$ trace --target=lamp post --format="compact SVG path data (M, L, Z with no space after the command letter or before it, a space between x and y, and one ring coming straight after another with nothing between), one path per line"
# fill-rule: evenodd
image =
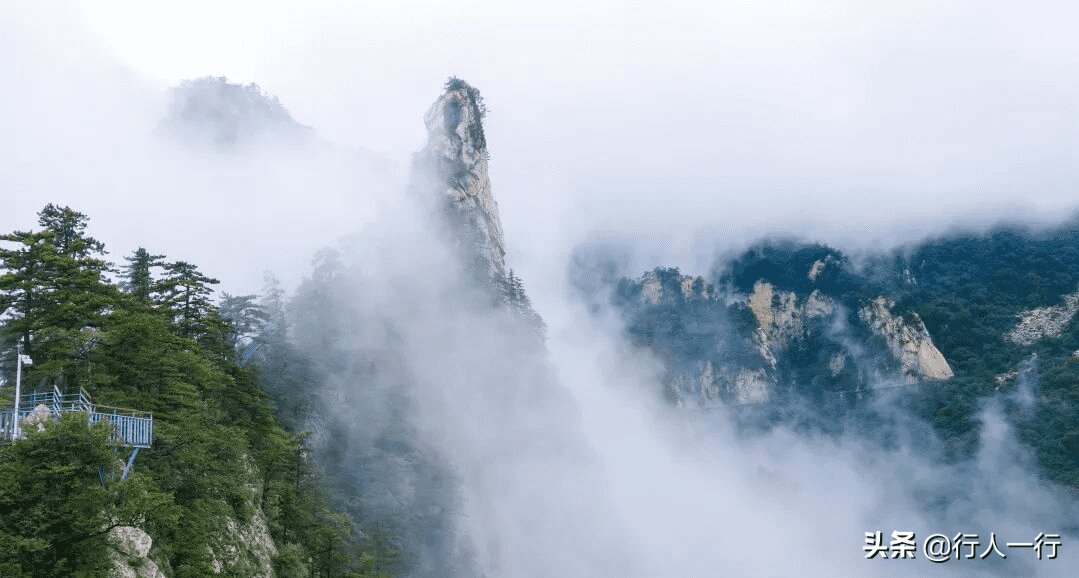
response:
M32 365L32 361L30 357L21 353L21 343L17 348L17 366L14 405L12 442L18 439L20 434L19 421L19 410L21 394L21 379L22 367L24 364L28 366Z

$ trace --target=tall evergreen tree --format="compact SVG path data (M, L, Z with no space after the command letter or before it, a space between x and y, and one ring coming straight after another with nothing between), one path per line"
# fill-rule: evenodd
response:
M115 301L116 290L104 277L110 266L103 258L105 251L103 244L84 233L89 219L83 213L49 204L39 214L39 224L44 229L37 232L17 232L0 236L0 241L15 242L17 247L0 249L0 297L5 309L13 309L10 322L5 323L5 341L9 346L15 340L21 342L24 352L35 356L35 372L48 376L74 378L74 366L85 358L86 351L93 343L104 314Z
M259 303L270 319L277 323L285 316L285 292L281 285L280 280L271 272L267 271L264 275L264 280L263 291Z
M35 324L35 312L39 309L38 296L44 289L42 280L43 270L43 255L46 251L47 234L41 233L18 231L0 236L0 241L14 243L15 247L5 247L0 244L0 268L3 272L0 276L0 313L9 316L4 325L7 334L5 341L18 340L27 354L34 353L31 338Z
M157 291L160 295L160 303L171 315L181 336L195 338L199 337L207 329L205 321L213 306L211 299L213 291L211 286L220 283L217 279L211 278L201 273L195 265L185 261L164 264L165 275L157 284Z
M546 333L546 326L540 315L534 309L530 299L527 295L522 280L515 274L513 270L509 269L505 277L499 285L499 290L506 304L538 337L543 338Z
M227 528L248 519L260 507L278 551L272 562L282 575L297 576L381 575L370 563L386 556L368 553L339 514L333 513L298 437L284 430L258 380L259 368L236 365L236 335L261 331L262 311L254 296L226 296L221 308L211 303L213 280L188 262L169 263L141 248L128 258L122 279L126 295L107 279L104 245L86 234L87 216L67 208L48 205L39 214L40 230L0 235L0 350L11 359L18 342L34 357L33 374L79 381L100 404L137 408L154 414L154 448L140 455L135 473L123 483L114 478L119 465L106 422L87 429L86 416L70 415L29 430L27 439L0 448L0 576L103 576L115 570L107 532L113 525L134 525L154 538L153 560L166 563L174 576L266 575L270 570L246 556L230 557L223 548L238 548ZM283 389L300 392L307 378L305 367L280 350ZM275 311L283 311L283 291L271 292ZM294 427L300 423L293 405L284 405Z
M253 337L261 331L269 319L267 313L258 302L256 295L246 295L236 296L224 293L219 304L220 316L230 324L229 341L234 347L243 343L249 342Z
M164 267L164 255L153 255L144 248L140 247L130 256L123 258L129 263L123 267L123 280L119 286L140 302L147 304L151 303L155 286L152 271L155 267Z
M85 232L89 220L86 214L74 210L69 207L59 207L50 203L38 213L40 226L53 233L53 243L58 254L74 259L86 259L105 253L104 245L94 238L87 236Z

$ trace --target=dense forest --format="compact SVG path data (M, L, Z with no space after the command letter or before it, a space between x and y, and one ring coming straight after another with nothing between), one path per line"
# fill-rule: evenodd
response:
M603 284L577 282L593 292L608 291L610 302L624 319L627 338L658 357L667 370L667 395L683 400L699 400L704 365L709 378L723 367L756 371L771 378L769 403L741 406L737 413L744 423L755 427L786 423L837 434L850 433L888 444L882 425L890 419L873 400L887 396L889 407L900 408L929 426L946 448L943 459L956 461L976 452L980 428L979 411L989 402L999 403L1021 439L1036 455L1042 477L1071 488L1079 488L1079 320L1070 306L1079 287L1079 226L1067 223L1046 230L1003 225L987 231L954 232L897 248L852 256L825 245L791 240L769 240L716 263L708 277L690 277L673 268L658 268L637 279L607 275ZM923 326L955 374L945 379L904 380L884 338L870 330L863 317L867 303L885 295L894 314L909 327ZM788 310L773 314L787 326L760 329L748 302L760 283L769 283L769 307ZM1016 338L1012 333L1033 310L1044 327L1030 339ZM762 337L770 331L781 336L773 338L776 358L772 366L760 354ZM808 310L813 300L828 313Z
M85 419L73 414L28 430L23 440L0 447L0 575L5 577L106 576L119 561L138 571L151 562L169 576L186 577L263 575L267 560L276 576L288 577L380 576L395 559L393 548L378 546L371 535L356 532L350 518L332 507L320 474L312 463L297 407L276 404L259 383L285 384L266 376L257 359L244 364L243 350L251 351L255 333L272 340L283 294L272 282L264 297L224 295L214 303L214 279L193 264L137 248L118 267L107 260L104 245L88 234L89 217L70 208L48 205L39 212L38 229L0 235L0 349L3 405L12 403L18 349L34 361L23 373L23 390L84 388L97 403L153 412L154 446L140 454L128 480L116 475L126 454L112 440L106 425L87 427ZM117 549L116 529L136 528L152 537L153 546L144 560ZM287 386L303 392L302 376ZM256 547L262 537L273 542Z

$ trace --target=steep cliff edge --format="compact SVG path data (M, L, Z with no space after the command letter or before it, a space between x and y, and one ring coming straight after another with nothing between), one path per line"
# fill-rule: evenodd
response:
M504 307L504 312L518 320L531 336L543 340L546 329L545 323L532 306L523 282L508 265L498 205L494 197L488 171L489 156L483 122L487 110L479 90L463 80L454 77L447 80L443 92L423 115L428 137L425 147L413 156L411 189L421 202L433 210L436 222L445 226L445 235L439 240L455 246L461 264L471 278L468 285L487 295L491 302Z
M900 363L901 370L909 382L913 383L923 378L932 379L948 379L955 374L941 352L936 348L922 320L915 312L906 317L894 315L891 310L895 304L881 295L859 310L859 317L873 330L874 334L884 338L896 360Z
M297 314L289 332L296 341L278 346L267 363L308 368L293 381L272 388L309 409L297 419L312 432L309 445L314 465L327 476L334 503L342 506L361 540L385 554L380 570L405 576L477 576L477 550L487 547L486 541L475 542L462 518L470 504L463 500L463 475L484 477L507 463L485 464L483 472L461 467L469 449L490 442L485 436L453 442L460 436L474 436L494 427L500 436L510 436L517 425L544 411L534 404L518 405L508 399L526 399L530 390L549 396L542 321L526 297L523 281L508 266L499 210L489 177L483 101L478 90L459 79L450 79L423 117L429 141L413 156L410 187L400 210L409 223L389 222L360 232L385 249L372 256L327 252L285 308ZM469 409L467 417L456 414L460 407L486 408L496 400L505 402L498 413ZM466 427L449 426L462 417L471 423Z
M438 199L470 260L475 264L478 273L484 273L492 279L500 280L506 276L505 253L501 221L488 174L488 151L483 125L486 109L479 91L463 80L452 78L446 83L445 91L431 106L423 117L429 138L426 147L415 156L413 162L413 187L426 197Z
M868 299L853 276L851 266L841 254L822 247L803 248L784 247L774 254L770 249L753 250L732 262L714 283L670 269L651 270L635 280L623 279L616 292L615 303L626 315L629 333L640 344L656 350L666 367L665 385L668 396L679 404L701 406L758 404L794 394L815 396L868 389L898 381L912 383L949 379L955 374L916 311L894 314L895 302L883 296Z
M1079 432L1076 410L1079 406L1079 252L1079 220L1044 229L1005 225L979 232L958 231L887 250L862 252L855 259L824 245L786 240L762 241L737 254L716 261L711 274L698 283L708 291L681 293L680 284L699 284L676 269L659 268L634 278L626 275L618 246L581 247L574 261L591 265L574 269L573 285L600 312L605 302L622 316L627 337L662 363L664 394L680 406L751 406L735 412L755 424L809 420L826 431L850 417L861 427L873 428L884 405L901 404L931 424L952 452L971 452L987 395L1017 400L1020 438L1035 450L1047 476L1062 483L1079 488ZM824 419L808 417L807 408Z

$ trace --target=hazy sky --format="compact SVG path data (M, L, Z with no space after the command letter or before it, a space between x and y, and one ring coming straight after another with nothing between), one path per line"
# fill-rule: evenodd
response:
M611 527L652 546L618 563L645 561L680 575L710 575L717 568L766 575L780 563L813 576L859 572L861 534L881 512L910 525L921 487L965 488L980 508L979 528L1001 530L1070 513L1050 490L1032 483L1009 452L943 470L917 456L876 455L859 447L774 435L743 448L726 429L700 448L684 439L699 432L659 429L663 417L625 391L650 391L652 376L628 361L657 369L587 322L589 316L563 298L567 255L592 233L624 238L675 263L706 273L708 250L694 244L713 237L715 250L778 231L867 244L891 243L954 221L1059 218L1075 210L1079 180L1079 4L1068 2L995 2L721 1L673 6L668 2L383 2L164 2L4 3L0 18L0 232L34 227L34 213L48 201L71 205L92 216L92 232L119 258L137 246L196 263L233 291L257 291L261 271L270 268L295 285L315 250L368 223L408 242L382 250L407 272L396 275L377 258L353 264L357 274L379 290L348 290L345 298L407 328L413 373L457 401L435 428L474 470L473 499L495 524L476 530L480 538L505 533L506 559L521 566L555 552L588 562L591 527L604 527L606 510L589 508L591 497L609 499L626 521ZM456 295L439 287L440 254L421 222L383 219L403 190L410 154L425 143L422 116L450 74L468 79L487 97L492 186L501 209L509 263L518 270L551 330L551 361L574 401L543 407L505 385L521 373L487 318L464 323L439 301ZM171 148L150 137L166 109L165 88L205 74L258 83L337 148L292 154L263 149L227 154ZM595 452L598 482L579 488L566 455L543 447L551 439L529 430L539 418L555 430L579 412L583 433L564 444ZM539 516L542 542L521 535L520 511ZM776 536L798 549L779 557L759 545ZM1008 432L986 448L1014 447ZM504 456L504 468L488 468L490 454ZM937 530L951 530L953 511L945 515ZM386 171L372 170L371 159L385 159ZM362 334L384 326L358 323ZM357 244L378 254L381 244ZM1067 572L1066 561L1047 572Z
M72 141L58 130L91 133L140 113L152 118L161 104L144 96L183 79L211 74L262 85L323 137L342 146L382 152L400 168L424 142L422 115L450 73L466 78L487 96L494 190L503 212L511 258L526 269L538 258L560 263L565 253L547 250L553 234L570 244L593 230L626 231L677 245L702 230L731 239L774 229L886 240L900 230L924 231L923 223L1017 215L1040 219L1072 210L1079 173L1079 40L1079 6L1069 2L986 2L722 1L706 3L560 2L313 2L85 2L71 9L25 3L5 6L7 25L23 31L0 40L10 59L0 104L3 123L21 116L14 131L3 131L18 156L34 159L55 154L56 141ZM1 173L0 227L26 226L44 198L16 168ZM40 141L43 126L55 132L40 148L23 143ZM14 186L20 184L22 203L9 212ZM329 234L345 230L343 225L309 232ZM148 222L146 230L168 228L167 222ZM101 204L100 195L87 193L90 206ZM56 127L23 119L45 117ZM267 211L291 211L287 203Z

